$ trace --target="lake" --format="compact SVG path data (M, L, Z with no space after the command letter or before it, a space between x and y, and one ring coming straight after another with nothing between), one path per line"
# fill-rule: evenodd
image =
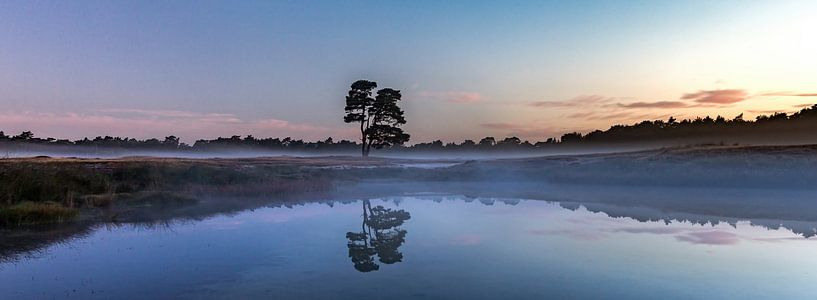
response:
M16 259L0 263L0 294L5 299L71 298L79 299L240 298L303 299L438 299L442 298L485 299L589 298L696 299L751 298L814 299L817 276L817 238L808 239L784 226L771 226L734 219L702 222L687 218L625 217L627 208L618 208L614 215L581 204L498 198L470 198L456 195L424 194L419 195L337 202L329 201L307 202L289 207L267 207L193 221L182 221L159 226L99 225L88 233Z

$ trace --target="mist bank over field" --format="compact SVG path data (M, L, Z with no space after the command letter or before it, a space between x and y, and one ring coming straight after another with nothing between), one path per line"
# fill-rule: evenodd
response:
M0 142L0 159L9 158L26 158L43 156L59 158L114 159L118 158L141 157L206 159L219 158L234 159L268 157L298 157L309 158L343 156L351 157L360 156L360 149L302 149L298 150L288 149L271 149L258 146L246 145L227 146L204 150L192 149L183 150L179 149L135 149L120 147L71 146L65 145L35 144L12 142ZM439 149L418 149L408 148L381 150L372 151L371 157L398 159L407 159L426 160L449 159L463 160L478 159L519 158L542 156L595 154L633 151L653 149L663 146L649 145L617 145L607 146L597 145L592 147L559 147L539 148L535 147L515 149L486 148L470 149L443 147Z
M277 206L328 199L327 203L410 195L431 198L461 195L487 205L502 202L511 204L519 199L533 199L557 202L569 209L583 208L615 217L627 217L642 221L673 220L703 224L723 222L731 224L747 220L752 224L772 228L784 227L804 236L817 235L817 201L817 145L805 146L765 146L751 147L717 146L669 149L621 153L482 160L439 160L432 162L400 159L343 157L300 158L292 157L205 159L138 157L115 159L15 158L0 160L0 219L0 243L9 249L0 249L0 257L31 250L84 233L97 224L152 226L169 224L177 220L199 220L213 215L272 205Z
M138 157L115 159L28 158L0 159L0 196L0 209L24 203L57 203L69 208L104 207L123 197L127 199L144 193L174 192L234 193L276 196L298 194L302 192L327 192L355 186L361 183L403 183L421 183L418 188L426 188L434 184L449 186L460 183L499 184L497 190L503 193L517 189L549 189L550 185L582 185L638 187L773 189L817 190L817 145L801 146L755 146L751 147L719 146L668 149L606 154L574 155L481 160L443 160L423 161L372 157L364 158L343 156L307 158L290 157L201 159ZM347 194L353 195L357 192L353 187Z
M603 131L597 130L584 134L575 132L542 141L529 141L514 137L498 138L486 137L478 141L468 140L459 143L438 141L408 145L394 145L380 149L371 149L371 156L398 158L456 158L467 159L523 157L621 152L695 145L796 145L817 144L817 104L792 114L779 113L759 116L754 120L744 120L742 115L729 119L719 116L680 120L671 117L667 120L645 121L630 125L617 125ZM189 146L174 135L159 139L136 140L132 138L104 136L73 141L62 139L36 137L32 132L9 135L0 131L0 157L28 157L42 155L60 157L87 157L110 158L132 156L207 158L218 157L232 158L274 156L299 156L310 157L319 156L360 155L361 145L355 141L327 139L313 142L289 138L258 138L251 136L235 136L210 140L199 140Z

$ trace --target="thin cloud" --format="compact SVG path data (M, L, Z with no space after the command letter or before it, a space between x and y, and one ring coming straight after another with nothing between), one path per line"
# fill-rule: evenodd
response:
M784 92L769 92L760 94L760 96L782 96L801 97L817 97L817 93L802 93L786 91Z
M484 123L479 125L486 128L495 129L517 129L521 127L521 125L514 124L508 123Z
M482 97L480 93L475 92L459 91L435 92L424 91L419 93L419 96L423 98L428 98L436 100L440 100L455 103L465 104L474 103L481 101Z
M608 103L614 101L615 98L598 95L582 95L570 99L558 101L538 101L530 103L530 106L544 108L562 108L581 107L589 105L598 104Z
M757 114L771 114L784 112L788 113L786 111L780 110L749 110L746 112Z
M626 112L611 113L607 114L596 114L586 117L587 120L605 120L616 119L629 118L633 118L633 114L632 112L628 112L624 111Z
M596 115L596 113L594 112L580 112L576 113L573 113L566 116L566 117L571 118L585 118L590 117Z
M652 120L663 119L669 116L668 114L662 114L658 115L646 113L639 113L627 111L621 111L623 112L611 113L596 113L592 115L584 117L587 120L613 120L620 123L623 122L628 122L646 120Z
M480 93L472 92L448 92L447 97L448 101L456 103L474 103L480 101L481 97Z
M242 122L235 114L215 113L204 113L187 111L171 110L152 110L125 108L126 109L117 108L112 109L99 109L94 111L97 112L113 116L126 118L143 117L153 119L194 119L198 121L211 122L235 123Z
M598 95L588 95L576 97L562 101L544 101L529 103L533 107L562 108L572 112L565 115L563 117L574 119L583 119L587 121L599 121L614 120L618 122L625 122L638 121L644 119L659 119L669 116L664 114L658 115L651 113L644 113L643 109L663 109L684 108L697 106L684 101L661 101L649 102L643 101L622 103L622 102L613 103L617 100L622 98L609 97Z
M685 108L691 106L685 102L679 101L657 101L655 102L644 102L622 103L618 103L617 106L623 108L657 108L661 109L676 108Z
M684 94L681 98L683 100L691 100L698 103L711 104L717 104L721 105L738 103L748 99L748 95L745 90L737 89L726 89L722 90L702 90L697 92Z

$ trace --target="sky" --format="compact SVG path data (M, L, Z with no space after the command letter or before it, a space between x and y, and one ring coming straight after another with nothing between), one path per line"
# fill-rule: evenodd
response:
M344 96L354 80L367 79L402 91L411 143L515 136L532 141L644 120L722 115L731 118L743 112L746 118L777 112L792 112L817 102L817 1L277 1L8 1L0 1L0 130L10 134L31 129L36 135L70 139L108 135L144 138L177 135L185 141L222 136L291 137L312 140L357 138L355 126L343 123Z

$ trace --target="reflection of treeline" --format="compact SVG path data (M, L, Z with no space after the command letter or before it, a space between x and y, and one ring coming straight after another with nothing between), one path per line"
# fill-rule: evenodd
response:
M586 134L576 132L564 134L559 138L549 138L543 141L533 142L514 137L499 139L487 137L478 141L466 140L461 143L444 143L440 140L408 146L393 146L390 151L437 151L444 150L467 151L502 150L527 150L602 145L657 144L754 143L817 142L817 104L792 114L780 113L759 116L754 120L745 120L742 114L730 119L719 116L679 120L671 117L667 120L644 121L631 125L615 125L606 130L596 130ZM289 138L258 138L251 136L242 137L237 135L227 138L220 137L212 140L198 140L192 145L181 142L178 137L170 136L160 140L155 138L142 140L132 138L107 136L71 141L66 139L38 138L28 131L15 135L7 135L0 130L0 144L43 145L86 147L101 149L176 151L206 152L210 151L243 150L330 152L355 152L359 150L359 143L347 140L335 141L330 137L323 141L311 142Z
M572 211L576 211L583 207L588 211L594 213L602 213L613 219L626 218L643 223L662 223L666 225L673 223L682 223L701 226L708 226L713 227L722 223L728 224L730 226L736 228L739 222L745 222L750 226L763 228L769 230L779 230L783 229L788 230L797 235L807 238L811 238L817 235L817 224L812 221L782 220L768 219L738 218L721 216L675 213L648 207L643 207L639 209L633 209L630 207L613 205L604 203L592 203L558 202L559 206Z

